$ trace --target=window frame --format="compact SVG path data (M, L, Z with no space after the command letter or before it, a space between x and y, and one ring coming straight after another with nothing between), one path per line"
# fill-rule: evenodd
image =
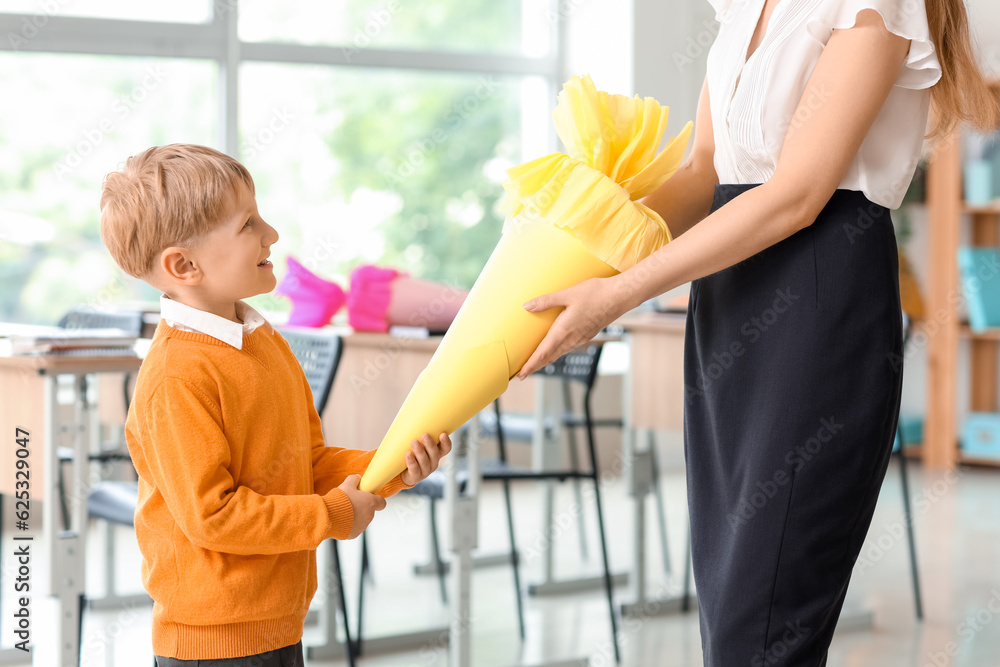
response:
M0 12L0 52L77 54L211 60L217 64L218 128L217 148L239 159L239 68L245 62L325 65L336 67L417 70L427 72L445 72L540 76L549 88L550 112L565 73L566 51L566 22L558 8L559 0L547 0L550 36L553 47L549 55L541 57L454 51L355 48L350 45L314 45L272 42L248 42L240 40L238 32L239 0L205 0L212 3L211 21L204 23L165 22ZM547 134L548 149L555 150L555 137L551 127Z

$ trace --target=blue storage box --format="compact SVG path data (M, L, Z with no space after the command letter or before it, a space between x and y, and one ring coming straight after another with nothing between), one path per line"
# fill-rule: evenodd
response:
M958 263L962 274L961 279L963 291L966 300L970 327L975 333L980 333L991 327L1000 327L1000 262L1000 247L975 247L963 246L958 249Z
M901 445L899 436L901 431L903 439L907 446L922 444L923 440L924 419L922 415L900 415L897 431L894 437L893 447L892 451L898 451Z
M1000 460L1000 413L970 413L964 425L961 442L961 447L964 454L969 457L995 460Z

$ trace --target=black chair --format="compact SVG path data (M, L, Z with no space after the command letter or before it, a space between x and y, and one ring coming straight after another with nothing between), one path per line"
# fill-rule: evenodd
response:
M898 439L898 446L894 447L893 454L897 455L899 460L901 485L903 496L903 502L907 531L911 572L916 616L919 621L923 619L922 603L915 545L915 539L906 460L904 452L906 445L901 425L897 422L896 435ZM903 343L904 354L912 332L912 320L903 312L903 324L904 328Z
M510 493L510 482L520 480L589 480L595 487L595 501L600 537L605 592L607 597L616 662L621 661L617 633L617 622L612 595L612 584L603 519L594 428L607 425L621 426L621 420L594 420L591 411L591 397L603 344L595 343L567 354L536 373L562 379L567 384L564 399L570 404L569 383L576 382L584 385L583 414L578 416L568 408L561 421L571 434L577 428L585 428L588 457L588 469L581 469L577 452L570 451L570 465L568 469L539 471L514 467L508 463L506 446L511 432L520 439L530 441L535 425L534 416L502 415L498 401L494 402L492 420L486 411L480 415L483 435L496 435L498 445L498 459L482 461L481 474L483 481L498 481L502 483L508 520L507 524L517 605L520 637L525 638L525 628L522 591ZM443 562L441 558L436 523L435 502L444 496L445 478L443 472L437 471L406 492L429 498L432 548L441 585L442 598L446 599ZM553 424L551 419L543 424L548 436L552 434ZM464 471L459 471L459 484L464 487L467 476ZM571 450L576 450L576 438L570 435Z
M318 414L322 415L329 398L342 354L342 342L340 336L325 330L290 328L278 329L302 367L313 395L314 405ZM327 541L330 546L332 560L338 593L338 603L342 617L345 636L345 653L348 665L354 667L356 658L360 651L360 634L357 641L352 640L346 602L341 564L337 540L332 539Z

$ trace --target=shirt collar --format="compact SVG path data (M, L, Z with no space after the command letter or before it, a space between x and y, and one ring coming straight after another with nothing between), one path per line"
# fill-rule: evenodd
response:
M189 331L209 335L238 349L242 349L243 336L252 332L263 325L269 333L274 334L273 326L257 311L243 301L235 301L236 316L243 320L241 324L202 310L189 306L162 294L160 298L160 314L169 326L185 331Z

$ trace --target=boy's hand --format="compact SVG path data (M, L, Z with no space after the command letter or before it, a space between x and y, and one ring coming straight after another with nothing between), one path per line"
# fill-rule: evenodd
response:
M338 488L346 494L353 507L353 525L348 539L354 539L363 532L374 518L374 513L387 507L385 498L359 490L358 485L361 479L361 475L355 474L347 477Z
M411 444L411 451L406 452L405 459L408 468L401 474L401 481L408 486L412 486L424 479L438 467L441 458L450 452L452 448L452 444L447 433L441 432L440 441L437 445L428 433L423 434L420 441L414 440Z

